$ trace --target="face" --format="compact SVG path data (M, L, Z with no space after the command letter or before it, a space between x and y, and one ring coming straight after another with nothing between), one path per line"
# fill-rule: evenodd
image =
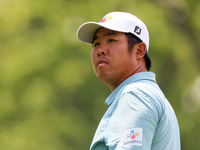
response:
M134 52L130 54L129 49L128 40L125 34L125 33L113 31L105 28L100 28L96 33L94 36L93 48L91 54L93 66L95 72L98 78L103 82L108 85L111 90L112 91L127 78L134 74L135 70L136 70L137 60L134 54Z

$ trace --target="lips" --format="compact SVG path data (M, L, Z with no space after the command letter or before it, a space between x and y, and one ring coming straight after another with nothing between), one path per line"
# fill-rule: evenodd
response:
M98 61L97 59L96 64L97 68L98 66L102 66L108 64L109 60L108 62L108 59L104 58L98 58Z

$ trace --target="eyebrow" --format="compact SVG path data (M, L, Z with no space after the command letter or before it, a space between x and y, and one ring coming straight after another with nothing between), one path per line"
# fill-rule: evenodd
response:
M103 35L103 37L107 36L116 35L118 34L114 31L111 32L107 33ZM94 36L92 43L97 39L100 38L98 36Z

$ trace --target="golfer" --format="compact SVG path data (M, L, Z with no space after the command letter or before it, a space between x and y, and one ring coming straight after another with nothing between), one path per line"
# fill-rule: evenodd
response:
M102 118L98 126L91 145L90 150L180 150L180 138L179 127L176 116L173 109L156 82L155 75L154 73L149 71L151 66L151 61L148 54L149 48L149 34L147 28L143 22L132 14L124 12L111 12L105 16L98 22L86 22L80 26L77 32L77 37L83 42L93 45L91 56L94 70L98 78L110 88L111 92L105 102L109 107Z

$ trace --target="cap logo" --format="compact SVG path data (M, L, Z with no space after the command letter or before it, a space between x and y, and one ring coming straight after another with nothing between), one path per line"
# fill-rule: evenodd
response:
M103 23L107 20L111 20L112 18L112 16L105 16L104 18L100 20L100 23Z
M135 33L139 35L141 34L141 28L137 26L136 26L134 30L134 34Z

